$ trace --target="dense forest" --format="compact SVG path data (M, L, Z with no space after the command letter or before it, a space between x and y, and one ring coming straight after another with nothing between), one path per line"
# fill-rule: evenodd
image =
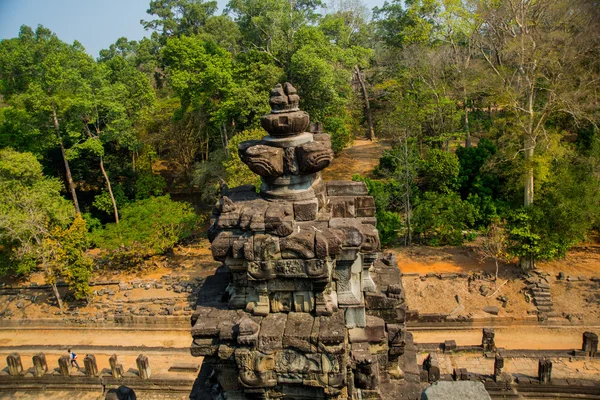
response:
M94 265L86 250L99 247L108 265L132 266L153 255L166 252L177 243L194 235L216 197L221 179L231 186L256 182L256 177L240 163L236 147L241 141L263 137L258 118L269 112L268 93L276 82L289 81L299 90L302 108L330 134L336 153L350 145L356 136L391 142L372 177L362 177L376 201L378 226L384 245L459 245L478 236L482 255L498 260L518 257L523 268L531 268L536 260L564 256L569 247L588 239L600 225L600 104L600 8L595 0L394 0L370 11L360 0L342 0L327 5L317 0L231 0L219 16L215 0L152 0L142 23L150 35L139 41L120 38L94 60L78 42L68 45L45 27L22 27L18 37L0 41L0 273L25 276L35 270L43 270L50 285L65 279L78 298L86 298ZM197 200L194 205L173 200L192 193Z

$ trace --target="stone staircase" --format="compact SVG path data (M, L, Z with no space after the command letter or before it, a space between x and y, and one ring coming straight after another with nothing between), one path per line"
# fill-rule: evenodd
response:
M548 274L542 273L535 270L533 275L526 278L525 281L527 284L526 288L528 289L531 299L536 307L539 319L544 320L551 317L555 317L558 315L555 311L551 293L550 285L548 281Z

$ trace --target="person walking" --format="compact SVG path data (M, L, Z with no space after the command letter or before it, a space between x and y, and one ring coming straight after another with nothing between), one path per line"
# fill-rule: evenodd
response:
M80 369L80 367L78 364L77 360L77 356L69 347L68 351L70 356L71 366L75 366L78 369Z

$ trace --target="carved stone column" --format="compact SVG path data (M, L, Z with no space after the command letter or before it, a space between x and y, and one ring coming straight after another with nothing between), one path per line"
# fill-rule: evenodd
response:
M116 379L120 379L123 377L124 371L123 367L122 365L118 363L117 355L113 354L109 359L109 362L112 376Z
M374 263L377 259L377 253L362 254L362 273L361 277L362 281L362 290L365 292L375 292L376 288L375 284L370 274L370 270L371 270Z
M60 373L63 376L70 376L71 370L72 368L71 363L70 356L66 355L60 357L58 361Z
M546 384L551 382L552 368L552 361L545 358L544 359L540 359L538 363L538 378L541 384Z
M136 364L138 369L140 379L146 380L150 378L151 374L151 372L148 357L142 354L140 354L136 360Z
M45 375L48 371L48 368L46 358L44 354L42 353L38 353L32 357L32 360L34 368L34 376L37 377L41 377Z
M584 332L583 335L582 351L586 352L589 357L595 357L596 353L597 353L599 340L598 335L592 332Z
M482 344L483 350L483 351L487 352L491 352L495 351L496 348L494 339L495 337L495 333L493 328L483 328Z
M88 354L84 359L85 372L86 376L90 377L94 377L98 375L98 367L96 361L96 359L94 355Z
M499 354L498 353L495 355L494 366L494 377L495 381L498 381L502 373L502 369L504 366L504 361L503 357Z
M21 359L20 355L17 353L13 353L9 355L6 357L9 373L12 376L18 376L23 370Z

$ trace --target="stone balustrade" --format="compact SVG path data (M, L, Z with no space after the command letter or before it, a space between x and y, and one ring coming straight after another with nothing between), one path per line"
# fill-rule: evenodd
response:
M96 356L92 354L88 354L84 357L83 362L84 368L80 371L74 371L69 355L63 355L58 358L57 368L53 369L49 369L45 353L37 353L32 358L32 368L24 369L19 353L12 353L6 357L7 367L5 374L11 377L32 378L50 377L54 376L59 377L80 377L84 376L90 378L112 377L117 380L124 378L133 378L137 377L143 380L149 380L151 376L150 363L148 357L142 354L137 357L136 361L137 373L126 372L122 364L118 363L117 355L113 354L109 359L110 369L99 370L97 362Z

